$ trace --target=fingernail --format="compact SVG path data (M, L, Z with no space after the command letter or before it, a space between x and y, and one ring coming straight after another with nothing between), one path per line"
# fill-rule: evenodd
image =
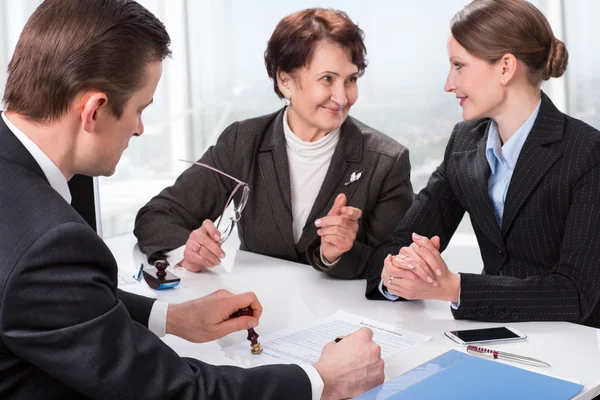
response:
M322 231L320 228L317 232L318 235L321 235Z
M433 279L431 277L427 276L426 278L427 282L432 283L433 281Z
M417 234L418 233L414 233L412 234L414 239L417 240L421 239L423 237Z
M220 256L221 259L225 258L225 253L221 253Z
M434 287L438 287L439 285L440 284L436 281L434 281L433 284Z
M248 324L248 329L251 329L256 327L257 325L253 322L255 321L249 321Z
M436 273L439 277L440 275L441 277L442 273L440 269L436 269Z
M415 269L414 265L410 264L407 264L408 268L413 269Z
M215 241L219 241L220 239L219 235L215 234L213 237L213 238Z
M321 226L321 222L322 223L321 219L319 219L315 221L315 225L317 226Z

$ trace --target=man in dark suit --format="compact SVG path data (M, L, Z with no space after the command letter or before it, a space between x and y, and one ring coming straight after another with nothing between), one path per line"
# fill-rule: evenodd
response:
M237 330L255 326L263 309L253 293L234 295L224 290L183 304L162 306L152 300L117 290L117 264L107 247L71 206L67 181L75 174L111 176L131 137L143 134L142 111L151 101L162 72L162 60L169 55L169 37L162 24L151 13L132 0L46 0L31 16L19 40L10 66L4 101L7 107L0 119L0 323L0 398L28 398L65 399L69 398L136 399L258 398L273 399L347 398L360 393L383 381L383 364L378 346L372 342L370 330L360 330L339 343L327 345L319 362L313 366L279 365L248 369L215 366L180 357L146 327L153 321L156 329L196 342L210 341ZM228 318L235 310L249 306L255 310L255 317Z

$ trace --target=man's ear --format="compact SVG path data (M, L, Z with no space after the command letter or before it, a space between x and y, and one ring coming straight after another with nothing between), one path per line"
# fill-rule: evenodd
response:
M82 101L81 112L82 128L87 132L93 132L96 130L99 113L107 111L106 110L108 99L105 93L99 92L93 92L83 96L81 100Z

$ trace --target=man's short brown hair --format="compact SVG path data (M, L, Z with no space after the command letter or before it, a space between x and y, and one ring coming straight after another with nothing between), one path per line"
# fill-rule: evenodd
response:
M170 55L170 39L163 24L149 11L133 0L45 0L30 17L21 34L9 66L4 98L7 111L21 114L36 122L53 121L64 115L77 95L89 90L97 90L106 94L111 113L119 119L125 105L133 93L143 87L145 66L150 62L162 60Z
M320 8L312 8L296 12L285 17L279 22L270 39L264 55L266 69L269 76L273 81L275 93L281 98L285 97L279 89L277 81L277 73L282 72L291 73L298 68L307 66L311 59L317 41L327 40L349 50L352 62L358 69L359 75L363 74L367 65L363 31L343 11Z

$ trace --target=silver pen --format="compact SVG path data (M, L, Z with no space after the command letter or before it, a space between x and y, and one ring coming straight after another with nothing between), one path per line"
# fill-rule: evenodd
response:
M493 359L503 359L505 360L519 362L535 366L550 367L550 364L533 358L518 355L494 350L476 346L470 345L467 348L467 353L486 358Z

